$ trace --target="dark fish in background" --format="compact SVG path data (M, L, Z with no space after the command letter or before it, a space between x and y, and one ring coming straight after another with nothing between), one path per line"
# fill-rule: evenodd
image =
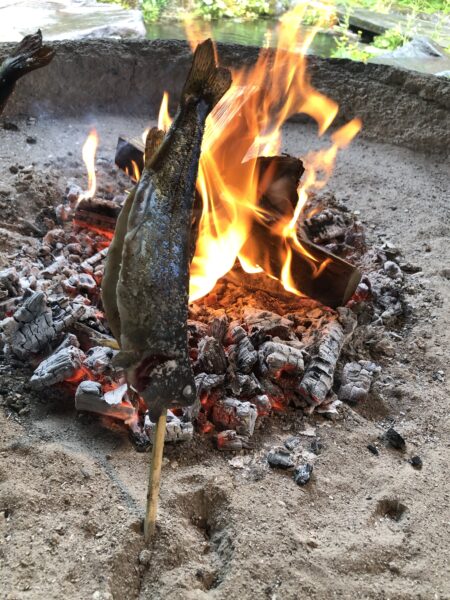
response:
M108 320L112 308L117 307L113 333L117 337L120 329L120 351L114 362L126 369L128 382L146 402L153 422L170 406L186 406L192 404L196 397L195 383L189 357L187 339L187 326L192 213L201 147L206 117L232 84L228 69L217 67L212 40L207 40L197 47L191 68L184 87L179 108L173 122L162 143L143 171L142 176L117 225L114 255L108 255L103 286L104 304ZM117 273L116 299L106 298L113 293Z
M2 113L7 102L15 87L16 81L26 74L32 71L45 66L53 59L55 52L51 47L42 45L42 35L40 29L35 34L26 36L15 48L11 54L4 59L0 67L0 114Z

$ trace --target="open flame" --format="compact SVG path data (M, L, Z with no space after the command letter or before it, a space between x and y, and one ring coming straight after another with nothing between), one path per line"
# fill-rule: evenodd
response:
M99 141L99 138L96 130L92 128L82 148L82 157L86 167L88 175L88 187L87 191L83 193L82 198L84 199L93 198L96 191L96 180L95 163L96 153Z
M307 72L306 54L319 28L329 25L334 19L333 5L303 1L280 20L277 50L262 49L255 66L232 71L233 85L207 118L198 172L197 189L202 198L203 207L195 253L191 266L190 285L190 302L198 300L213 289L218 279L228 273L238 259L244 271L250 274L265 272L268 276L279 280L287 291L299 296L303 295L294 282L291 269L293 249L303 255L310 265L313 277L319 277L331 259L320 260L308 251L298 236L297 223L310 192L325 187L332 173L338 151L348 145L361 129L361 122L357 117L332 133L329 147L302 155L305 171L298 190L299 200L295 209L281 216L270 230L280 238L278 249L282 270L274 274L270 264L258 264L256 242L250 234L254 222L264 217L264 210L258 205L264 190L260 181L258 157L280 155L283 125L288 118L297 113L304 113L316 121L319 136L323 135L334 121L339 108L337 103L313 88ZM93 129L83 147L83 158L88 171L88 190L82 197L93 197L96 185L94 164L98 137ZM172 122L168 111L169 95L164 91L158 117L158 128L167 132ZM305 33L301 30L305 14L311 7L322 14L320 21ZM192 50L205 36L191 20L185 23ZM136 181L140 179L139 167L134 162L131 176ZM148 129L143 134L144 142Z
M158 129L159 129L165 132L169 129L171 125L173 120L170 116L168 111L168 107L169 95L167 91L165 91L161 103L158 118Z
M337 115L339 105L312 87L306 69L306 53L318 29L330 23L332 16L332 7L320 4L323 17L316 27L303 36L301 26L304 14L311 3L303 2L281 19L278 46L274 53L263 48L255 65L249 69L233 70L233 85L208 118L200 161L197 188L203 199L203 211L195 255L191 266L190 301L197 300L212 290L216 282L232 268L237 257L246 273L264 272L274 277L269 266L255 263L250 232L253 221L261 217L257 156L275 156L280 151L282 126L289 117L297 113L305 113L317 121L319 137L326 132ZM292 244L314 265L314 273L317 278L326 265L307 252L297 235L297 221L310 191L322 188L327 182L332 172L337 152L351 141L361 128L360 119L354 119L331 134L331 147L303 156L306 169L299 191L299 200L294 215L287 214L276 224L283 241L279 249L283 265L280 279L285 289L297 295L302 295L302 291L296 288L291 275ZM188 23L187 29L192 48L199 40L199 32L190 30Z

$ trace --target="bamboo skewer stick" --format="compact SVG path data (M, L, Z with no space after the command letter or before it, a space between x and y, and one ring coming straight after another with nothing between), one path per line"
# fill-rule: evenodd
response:
M159 495L161 474L162 461L166 428L167 411L164 411L159 418L155 429L151 459L147 496L147 502L144 529L144 534L145 542L148 543L155 533Z

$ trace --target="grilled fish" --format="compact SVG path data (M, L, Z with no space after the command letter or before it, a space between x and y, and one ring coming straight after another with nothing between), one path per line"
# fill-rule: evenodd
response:
M42 46L42 35L39 29L36 34L26 36L15 48L11 55L5 58L0 67L0 115L14 89L17 80L29 72L47 65L52 59L54 55L54 50L47 46Z
M205 122L209 113L232 84L229 70L216 66L212 40L207 40L197 47L191 68L183 90L179 109L161 145L146 166L133 194L128 198L118 222L114 242L109 252L103 285L103 298L106 315L119 342L121 349L114 362L126 369L128 382L146 402L152 420L156 420L164 409L170 406L186 406L194 402L196 395L194 379L188 353L187 331L191 222L197 173ZM117 280L115 298L113 289Z

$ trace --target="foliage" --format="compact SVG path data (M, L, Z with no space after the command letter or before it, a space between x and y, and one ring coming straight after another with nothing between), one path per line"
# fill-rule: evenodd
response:
M375 12L386 13L400 8L416 14L421 13L434 14L439 12L445 14L450 14L450 4L448 0L340 0L339 4L348 8L365 8Z
M232 0L194 0L194 11L196 15L206 20L213 20L225 17L229 18L248 19L253 19L266 16L273 16L275 13L275 0L239 0L239 2ZM288 8L288 1L283 1L285 8Z
M408 41L408 37L404 34L397 28L393 28L374 38L373 45L377 48L388 50L393 50L403 45Z
M146 22L154 22L159 18L167 3L167 0L142 0L141 8L143 15L143 17Z

